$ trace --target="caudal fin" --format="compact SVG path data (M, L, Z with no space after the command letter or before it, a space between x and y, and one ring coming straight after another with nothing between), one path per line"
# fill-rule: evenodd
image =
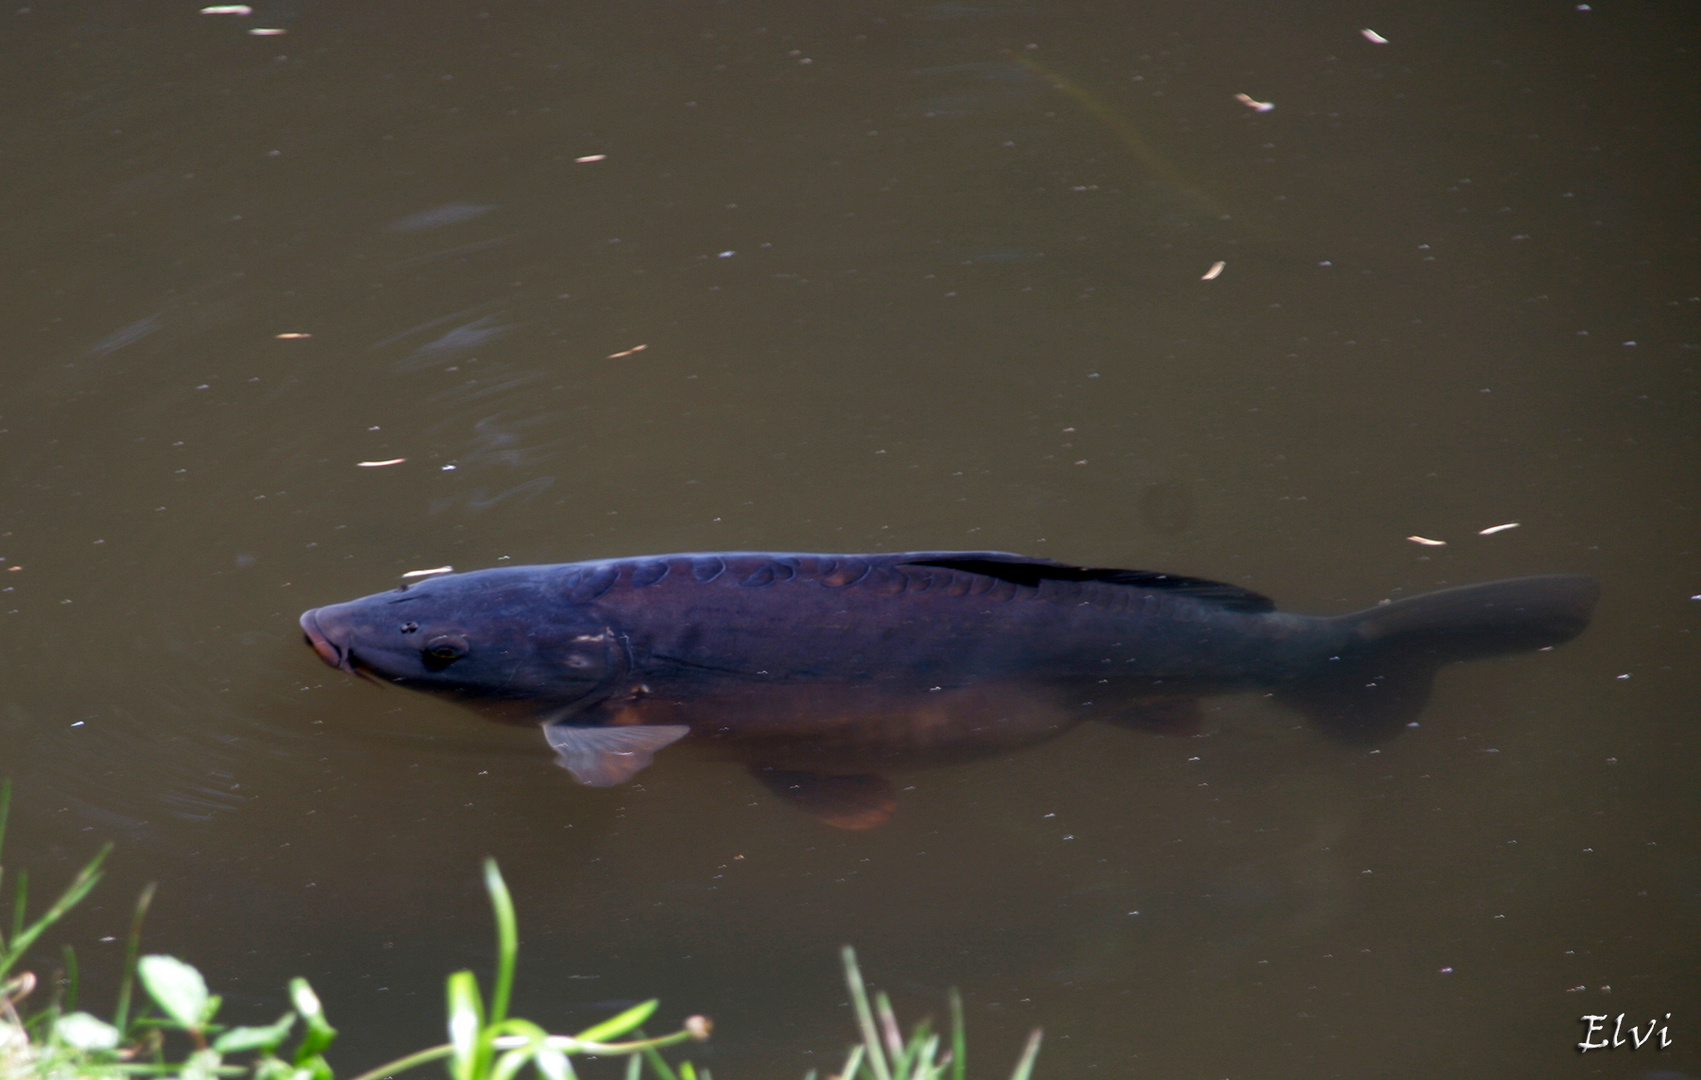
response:
M1315 669L1276 690L1276 700L1305 715L1327 735L1349 743L1370 744L1390 738L1415 719L1428 700L1435 672L1443 664L1539 649L1567 642L1585 630L1599 595L1598 581L1582 575L1556 575L1505 580L1447 589L1381 605L1337 618L1348 640Z

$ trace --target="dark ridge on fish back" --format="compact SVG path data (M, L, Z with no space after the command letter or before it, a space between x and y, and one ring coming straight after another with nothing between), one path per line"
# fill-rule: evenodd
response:
M1275 611L1275 603L1260 594L1221 582L1149 571L1080 567L1010 556L1009 560L977 555L972 557L908 560L907 565L929 566L980 574L1024 586L1037 587L1041 581L1094 582L1172 591L1237 612L1256 614Z

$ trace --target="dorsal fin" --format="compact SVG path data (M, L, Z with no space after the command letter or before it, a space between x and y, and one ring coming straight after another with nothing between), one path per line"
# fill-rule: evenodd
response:
M960 556L929 557L910 560L909 565L937 567L984 575L1019 585L1037 587L1042 581L1093 582L1175 592L1235 612L1258 614L1275 610L1274 602L1260 594L1232 585L1208 580L1157 572L1108 568L1078 567L1046 560L999 553L966 553Z

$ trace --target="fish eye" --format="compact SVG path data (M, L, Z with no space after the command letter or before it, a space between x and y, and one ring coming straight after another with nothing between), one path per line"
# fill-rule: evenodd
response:
M423 651L423 661L429 670L439 670L458 659L464 657L469 651L469 647L464 639L456 635L437 635L427 641Z

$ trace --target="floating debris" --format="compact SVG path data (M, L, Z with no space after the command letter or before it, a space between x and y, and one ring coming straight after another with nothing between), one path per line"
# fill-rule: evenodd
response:
M1442 540L1432 539L1416 535L1412 535L1405 538L1409 541L1424 546L1446 546L1446 541Z
M1226 267L1226 262L1220 260L1213 263L1213 265L1202 275L1201 280L1210 281L1218 278Z
M1520 527L1521 523L1517 522L1510 522L1478 530L1478 536L1487 536L1508 530Z
M313 334L306 332L285 332L274 335L275 339L282 340L295 340L312 338Z
M404 572L401 577L405 579L436 575L453 572L454 567L447 565L441 567Z
M252 28L247 32L253 36L281 36L287 33L287 30L280 28Z
M606 359L614 359L627 357L647 349L647 344L640 344L626 350L609 355Z
M404 456L392 459L364 461L358 462L356 467L371 468L390 466L403 463L407 460Z
M592 163L606 160L607 155L603 154L594 154L577 157L575 163Z
M252 8L247 5L218 5L202 8L200 13L206 15L228 15L247 16L252 14Z
M1366 28L1360 31L1362 35L1369 41L1376 44L1388 44L1388 40L1373 30Z
M1244 93L1238 93L1234 95L1236 100L1258 112L1267 112L1273 110L1274 106L1273 102L1258 101Z

